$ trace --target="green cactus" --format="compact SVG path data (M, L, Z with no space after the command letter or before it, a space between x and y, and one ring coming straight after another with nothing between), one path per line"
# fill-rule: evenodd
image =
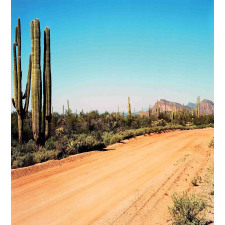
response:
M36 19L31 22L31 40L32 70L32 80L31 84L32 98L32 126L33 134L35 142L39 145L41 141L41 123L42 95L42 84L41 75L40 54L40 23L38 19Z
M45 123L44 127L45 132L45 136L46 140L50 135L51 125L51 74L50 47L50 30L47 26L44 31L44 66L43 83L43 87L44 99L43 103L44 119Z
M174 117L174 103L172 103L172 107L171 116L171 120L173 123Z
M127 115L128 117L131 116L131 108L130 101L130 97L128 97L128 104L127 108L128 106L128 111Z
M64 115L64 104L63 106L63 117Z
M200 115L200 97L197 98L196 111L196 116L199 117Z
M149 114L149 118L151 115L151 108L149 104L149 112L148 110Z
M15 41L13 44L13 57L14 67L13 71L14 83L14 98L12 98L12 103L15 108L17 112L18 118L18 139L19 143L22 143L23 133L23 121L28 112L29 101L30 93L31 73L31 67L32 65L31 56L30 54L29 58L28 79L27 80L26 89L24 95L22 93L22 86L21 81L22 81L21 60L21 31L20 18L18 18L18 28L16 25L15 32ZM25 99L25 105L23 106L22 100ZM17 55L16 52L16 46L17 48Z
M70 111L69 104L69 100L67 100L67 111L68 115Z

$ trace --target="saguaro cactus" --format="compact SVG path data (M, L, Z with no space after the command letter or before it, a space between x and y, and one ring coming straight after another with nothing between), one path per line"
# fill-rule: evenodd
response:
M67 100L67 111L68 115L70 112L69 104L69 100Z
M197 98L196 111L196 116L199 117L200 115L200 97Z
M14 82L14 98L12 98L12 103L15 108L17 112L18 118L18 139L19 143L22 143L23 131L23 120L25 116L28 112L29 100L30 93L31 73L31 65L32 67L31 54L29 57L29 63L28 76L26 88L24 95L22 93L22 86L21 81L22 81L21 60L21 31L20 18L18 18L18 28L16 25L15 32L15 41L13 44L13 56L14 68L13 72ZM23 106L22 99L25 99L25 104L23 108ZM16 54L16 46L17 48L17 57Z
M156 108L155 112L156 110L155 114L156 112L156 117L159 118L159 104L157 99L157 104Z
M130 97L128 97L128 107L127 105L128 109L128 113L127 116L131 116L131 108L130 101Z
M44 31L44 65L43 84L44 101L43 104L44 117L45 125L45 138L47 138L50 136L51 126L51 71L50 52L50 30L47 26Z
M32 84L31 88L32 92L32 127L34 139L37 144L40 144L41 138L41 118L42 98L42 83L41 76L40 55L40 24L38 19L36 19L31 22L31 45L32 65Z

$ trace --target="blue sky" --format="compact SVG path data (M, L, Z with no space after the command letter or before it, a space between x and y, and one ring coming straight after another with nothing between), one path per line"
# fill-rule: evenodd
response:
M11 19L11 42L14 43L14 32L18 17L21 17L22 35L22 55L23 89L24 91L27 78L28 62L31 47L30 40L30 21L38 17L41 25L41 32L42 50L41 61L43 61L43 39L45 26L49 26L51 31L52 94L53 105L54 111L62 112L62 106L69 99L72 111L84 109L86 111L97 109L101 111L116 111L119 105L121 110L127 111L127 96L131 97L131 105L136 111L154 104L157 100L161 98L182 103L195 102L200 95L202 99L214 100L214 0L135 0L89 0L47 0L12 0ZM11 69L11 92L13 97L13 63Z

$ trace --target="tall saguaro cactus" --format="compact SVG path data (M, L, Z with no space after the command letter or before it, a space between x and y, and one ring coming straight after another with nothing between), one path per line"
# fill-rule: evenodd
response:
M128 108L128 112L127 116L131 116L131 110L130 97L128 97L128 106L127 106Z
M157 99L157 105L155 111L156 117L159 118L159 104Z
M149 117L151 117L151 106L149 104L149 111L148 109Z
M44 31L44 65L43 84L44 101L43 104L44 117L45 125L45 138L47 138L50 136L51 124L51 69L50 50L50 30L47 26Z
M196 111L196 116L199 117L200 115L200 97L197 98Z
M32 127L34 139L37 144L40 144L41 138L41 118L42 98L42 84L41 75L40 54L40 23L38 19L36 19L31 22L31 47L32 67L32 83L31 87L32 95Z
M20 18L18 18L18 28L16 25L15 32L15 41L13 44L13 56L14 68L13 72L14 82L14 98L12 98L12 102L17 112L18 118L18 139L19 143L22 143L23 133L23 120L27 113L28 113L29 99L30 93L31 73L31 68L32 64L31 55L29 57L29 63L28 76L26 88L24 95L22 93L22 86L21 81L22 81L21 60L21 31ZM23 99L25 99L25 105L23 106L22 98ZM16 46L17 48L17 56L16 53Z
M67 100L67 111L68 115L70 111L69 104L69 100Z

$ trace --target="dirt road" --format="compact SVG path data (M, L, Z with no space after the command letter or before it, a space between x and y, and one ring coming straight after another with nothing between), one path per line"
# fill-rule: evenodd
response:
M160 134L155 134L139 137L117 144L109 146L107 151L95 151L74 156L58 161L53 161L23 169L12 170L12 224L33 224L49 224L74 224L78 225L89 224L118 224L122 225L129 224L166 224L169 217L168 212L168 207L171 203L171 195L176 191L191 190L191 179L201 173L203 167L207 162L211 153L208 147L209 141L214 135L214 128L186 131L176 131Z

